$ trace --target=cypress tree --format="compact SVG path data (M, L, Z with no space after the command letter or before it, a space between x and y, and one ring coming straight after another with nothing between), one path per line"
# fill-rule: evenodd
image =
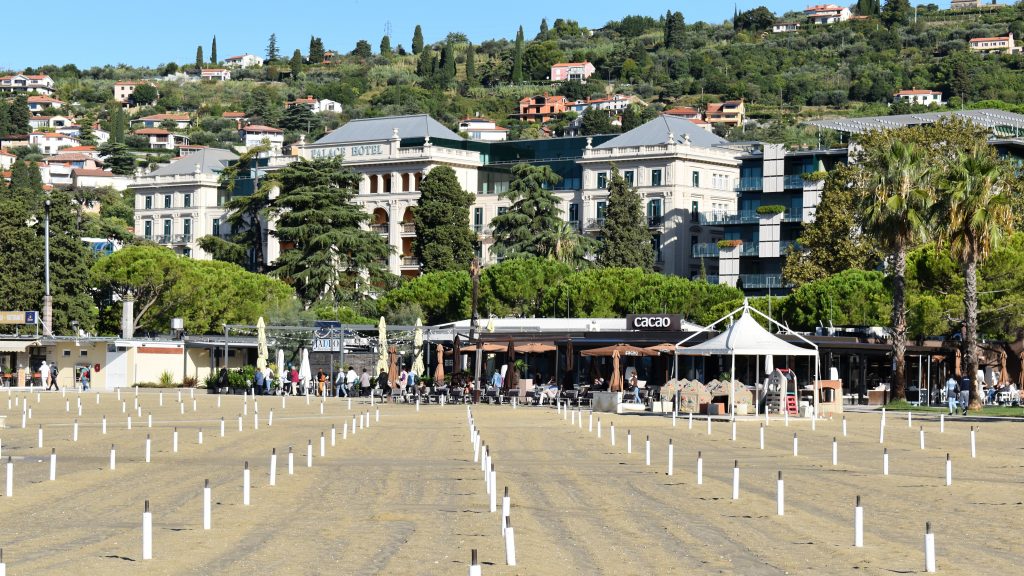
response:
M10 128L9 107L6 99L0 98L0 135L7 135L13 133L13 132ZM0 186L0 190L2 190L3 186Z
M616 267L639 268L646 271L653 270L654 252L651 244L652 238L648 228L640 196L623 178L617 167L613 167L609 188L609 192L605 223L603 227L603 242L598 253L598 263L606 267Z
M210 63L214 65L218 63L217 48L217 42L215 34L212 41L211 50Z
M11 133L18 134L26 134L31 132L30 119L30 113L28 108L27 95L22 93L10 101L8 111L8 125Z
M325 52L322 39L317 37L311 36L309 49L308 52L308 59L310 64L318 64L322 63L325 57Z
M540 26L540 30L538 35L538 39L544 40L548 33L549 29L548 24L546 18L542 18Z
M423 51L424 45L422 30L420 25L416 25L412 41L412 54L419 54Z
M475 234L470 229L470 208L473 202L473 195L463 190L453 169L448 166L439 166L432 169L421 182L421 194L414 212L417 235L414 250L424 273L447 270L466 270L474 255Z
M298 48L296 48L290 61L290 69L292 74L292 78L296 78L300 75L302 70L303 60L301 52Z
M524 39L522 26L520 26L517 33L514 50L513 59L512 81L515 83L520 83L523 79L523 63Z
M276 37L276 33L272 33L268 41L268 45L266 51L266 56L268 61L272 62L278 59L280 55L278 50Z
M472 43L470 43L467 48L466 53L466 58L465 71L467 84L471 85L475 85L477 82L475 67L475 49Z
M201 70L204 64L203 48L200 44L197 48L195 62L195 68L197 72Z
M34 228L43 226L43 194L39 170L33 165L19 160L12 165L10 186L0 183L0 252L4 255L4 268L12 273L0 274L0 301L9 310L40 310L44 293L43 272L43 246L42 237ZM35 221L32 227L26 224Z
M391 55L392 51L390 42L390 38L388 35L384 35L380 43L380 54L383 56Z
M419 53L419 58L417 64L417 75L419 75L421 79L427 79L432 73L432 56L430 50L421 49Z

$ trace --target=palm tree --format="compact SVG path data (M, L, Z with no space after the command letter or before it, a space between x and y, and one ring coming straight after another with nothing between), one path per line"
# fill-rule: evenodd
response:
M580 234L575 223L567 222L562 222L557 225L553 239L553 243L550 247L547 256L552 259L569 265L578 270L587 263L586 258L594 253L597 247L596 241L589 237Z
M943 196L935 214L944 219L937 228L939 240L949 243L953 258L962 266L965 281L964 304L964 337L962 341L965 373L973 382L970 392L969 409L981 409L981 382L975 379L979 364L977 341L978 321L977 267L997 246L1004 233L1012 228L1013 216L1009 197L1005 193L1009 172L1007 164L996 157L994 151L989 146L981 146L964 153L951 162L941 185Z
M861 173L863 180L861 203L864 231L877 239L888 260L893 289L892 328L892 349L894 364L892 388L895 399L906 400L906 369L905 358L907 321L905 276L908 250L926 235L927 218L934 196L931 184L932 172L924 149L912 143L905 143L887 138L878 148L865 149Z

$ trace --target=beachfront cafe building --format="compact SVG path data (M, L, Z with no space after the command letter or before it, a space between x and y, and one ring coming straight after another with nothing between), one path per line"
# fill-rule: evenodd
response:
M676 344L685 340L684 347L701 345L729 332L725 327L709 331L674 314L640 314L619 318L495 318L478 320L475 328L466 320L424 328L424 340L444 346L443 368L446 376L457 370L471 377L475 374L476 342L482 344L480 377L486 387L495 371L506 374L509 344L517 351L514 359L526 362L520 376L523 388L552 383L575 397L612 382L613 358L609 355L589 355L586 351L623 345L648 350L652 354L619 354L621 380L627 384L634 371L646 399L670 381L728 382L731 375L742 387L764 382L775 369L783 369L807 397L816 380L830 382L826 400L839 404L882 404L888 401L892 372L891 346L877 330L863 329L836 330L811 334L790 334L774 328L769 334L775 347L760 354L745 355L703 350L696 354L676 353ZM956 368L953 342L926 341L909 343L907 350L908 399L913 402L935 401L942 384ZM539 353L523 353L532 344L547 344L551 350ZM999 371L999 359L985 356L986 371ZM434 373L437 356L428 359L427 373ZM763 394L758 406L749 406L750 413L764 410ZM456 336L459 340L460 355L452 357ZM790 347L804 349L798 354L784 351Z

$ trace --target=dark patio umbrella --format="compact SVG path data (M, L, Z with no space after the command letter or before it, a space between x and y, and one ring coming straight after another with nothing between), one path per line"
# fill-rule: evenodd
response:
M459 371L461 364L461 340L460 336L456 335L453 342L453 363L452 372L453 376Z
M508 371L506 377L503 381L502 391L506 391L511 388L518 388L518 384L519 378L518 369L515 364L516 358L516 354L514 341L510 340L507 349L507 353Z

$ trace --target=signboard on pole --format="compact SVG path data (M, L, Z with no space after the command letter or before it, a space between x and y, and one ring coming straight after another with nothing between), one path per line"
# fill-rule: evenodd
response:
M36 324L37 322L38 312L34 311L0 311L0 324L7 325Z
M340 352L340 348L342 331L340 329L342 323L334 321L316 321L314 325L313 338L311 345L311 352Z

